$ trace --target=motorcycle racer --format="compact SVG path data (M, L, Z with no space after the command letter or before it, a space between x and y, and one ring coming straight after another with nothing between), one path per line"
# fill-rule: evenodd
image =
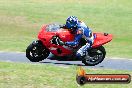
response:
M92 32L90 28L88 28L84 22L77 20L79 19L75 16L69 16L66 21L66 23L63 27L68 29L72 32L70 33L74 33L75 34L75 38L74 41L69 41L65 42L61 41L61 43L60 41L61 45L65 45L69 46L74 47L78 46L81 38L83 38L87 40L87 41L86 45L82 46L77 52L76 54L77 58L80 58L85 55L87 50L90 49L90 48L92 45L94 41L94 37Z
M27 47L26 52L26 57L32 62L38 62L43 60L47 58L48 59L50 59L52 57L57 60L61 61L62 60L74 60L81 61L87 66L94 66L102 62L104 59L106 55L106 51L103 45L111 41L112 39L112 34L104 33L92 33L91 29L86 26L84 22L79 21L76 16L71 16L67 18L65 25L60 24L56 23L47 24L42 27L40 32L38 34L38 39L34 41ZM58 56L60 57L64 57L62 58L58 58ZM71 57L70 59L68 58L67 57ZM66 56L66 59L65 57Z

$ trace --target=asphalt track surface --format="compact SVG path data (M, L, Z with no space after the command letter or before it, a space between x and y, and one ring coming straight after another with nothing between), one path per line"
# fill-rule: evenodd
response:
M108 58L105 58L103 62L95 66L85 66L87 68L98 68L105 69L103 68L107 69L111 69L124 70L131 70L132 72L132 60L130 59L124 59L116 58L112 59ZM11 62L16 62L29 63L33 63L31 62L26 58L25 53L11 52L0 52L0 61ZM54 57L51 53L48 58L40 62L38 62L36 63L42 64L53 64L59 66L70 66L72 65L83 66L85 65L80 61L61 61L51 59L54 58ZM37 62L33 62L35 63Z

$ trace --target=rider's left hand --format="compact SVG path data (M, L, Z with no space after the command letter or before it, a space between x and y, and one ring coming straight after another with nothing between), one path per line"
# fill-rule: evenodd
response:
M65 42L64 42L60 40L58 43L60 43L58 44L62 46L65 45Z

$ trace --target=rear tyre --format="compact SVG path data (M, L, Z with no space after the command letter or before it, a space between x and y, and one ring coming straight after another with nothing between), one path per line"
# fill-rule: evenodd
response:
M94 66L100 63L104 60L106 53L105 48L103 46L99 46L101 47L93 48L86 53L86 56L83 57L82 63L83 63L88 66Z
M26 57L32 62L38 62L43 60L48 57L50 52L49 51L41 42L42 41L37 40L39 41L36 41L29 45L26 50Z

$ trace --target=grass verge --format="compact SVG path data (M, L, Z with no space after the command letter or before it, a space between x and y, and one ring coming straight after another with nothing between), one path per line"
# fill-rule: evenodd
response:
M67 66L65 67L52 65L42 64L17 63L9 62L0 62L0 87L3 88L94 88L92 87L97 88L132 88L132 83L128 84L87 84L83 86L78 86L78 84L76 82L76 72L77 66ZM109 74L122 74L124 73L132 75L132 71L119 70L103 69L86 69L87 74L88 73L97 74Z

